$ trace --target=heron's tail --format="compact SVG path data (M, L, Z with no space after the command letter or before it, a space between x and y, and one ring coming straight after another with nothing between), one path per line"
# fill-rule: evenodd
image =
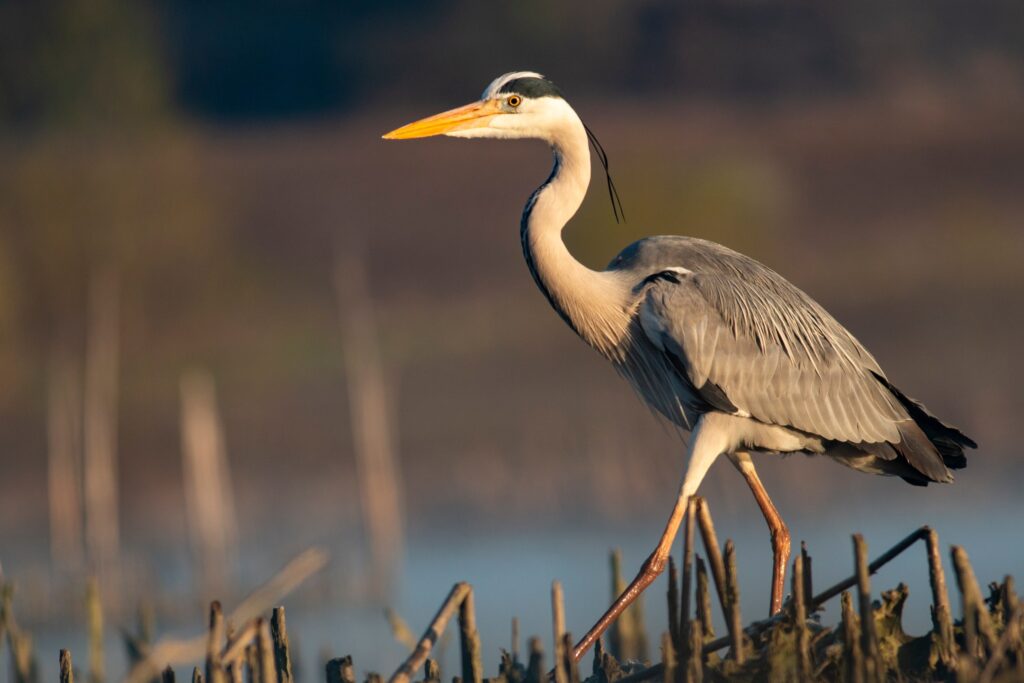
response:
M907 396L889 382L886 378L875 375L901 403L923 434L941 457L945 466L951 469L962 469L968 464L963 448L977 448L977 444L969 437L956 428L943 422L933 415L918 401Z

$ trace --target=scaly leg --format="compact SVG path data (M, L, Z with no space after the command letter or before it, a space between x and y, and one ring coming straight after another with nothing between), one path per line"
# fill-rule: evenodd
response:
M691 496L695 494L698 487L716 457L725 450L728 443L728 433L719 427L715 415L704 415L698 422L691 435L687 470L672 512L656 548L643 564L638 574L598 621L576 645L573 651L573 657L577 662L593 644L654 579L663 571Z
M730 459L744 477L750 488L761 510L770 531L773 554L773 567L770 608L770 616L781 611L786 567L790 554L791 543L790 532L769 497L755 470L750 454L746 452L729 453Z

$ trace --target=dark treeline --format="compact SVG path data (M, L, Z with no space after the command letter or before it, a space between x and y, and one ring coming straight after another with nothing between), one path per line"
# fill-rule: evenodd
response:
M422 0L259 2L152 0L148 2L63 0L49 3L7 3L0 11L0 120L22 123L80 117L90 102L106 117L125 118L125 111L152 114L163 95L185 113L221 122L317 116L351 110L370 98L386 98L398 92L447 99L464 95L466 86L511 68L534 68L551 72L576 95L661 94L771 99L798 94L858 90L903 77L953 75L993 56L1013 65L1024 57L1024 29L1016 0L827 3L731 0L719 2L514 2L482 3L471 0Z

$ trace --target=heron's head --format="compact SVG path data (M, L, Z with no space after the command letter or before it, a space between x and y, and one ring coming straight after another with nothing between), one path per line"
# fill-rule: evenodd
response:
M564 100L560 91L552 82L535 72L520 71L504 74L490 83L478 101L419 120L385 134L384 139L408 139L442 135L465 138L502 138L506 139L537 138L551 142L568 129L583 130L579 118Z

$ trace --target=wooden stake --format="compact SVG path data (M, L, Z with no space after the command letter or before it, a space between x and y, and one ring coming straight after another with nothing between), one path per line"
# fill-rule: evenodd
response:
M708 504L703 498L697 497L697 505L698 519L705 549L723 613L729 615L728 597L726 586L725 566L717 540ZM735 641L737 635L732 633L732 622L727 618L727 627L730 632L727 639L723 639L721 646Z
M938 648L938 653L941 661L951 668L955 662L955 647L951 612L945 578L940 556L938 535L933 529L927 529L926 538L930 582L932 593L932 614L933 630Z
M269 625L263 618L257 619L257 637L256 641L260 672L260 683L277 683L277 676L273 643Z
M997 642L992 622L966 552L962 547L953 546L951 551L958 584L963 600L963 609L965 650L970 658L983 658L985 652L992 653Z
M804 587L803 591L805 598L805 603L811 599L813 595L812 569L811 558L807 550L806 542L801 541L801 556L803 559ZM810 607L808 605L808 611L811 611Z
M273 638L275 662L275 666L279 683L293 683L293 679L290 646L287 631L285 610L283 606L278 606L273 609L270 626Z
M668 631L662 634L661 647L661 661L663 669L663 679L664 683L673 683L676 679L677 655L673 642L672 636Z
M510 642L512 659L513 663L519 662L520 635L519 628L519 621L517 617L513 617L511 621L511 644Z
M462 666L462 675L464 683L483 683L483 668L481 654L481 645L476 625L473 592L470 587L461 603L459 614L460 638Z
M531 683L541 683L548 680L545 672L543 647L540 638L535 636L530 638L528 642L529 654L529 660L527 670L527 680Z
M690 643L687 649L688 653L685 676L686 683L701 683L703 679L703 672L704 660L702 650L702 638L701 634L704 628L700 620L691 620L689 627Z
M843 657L846 680L852 683L864 683L864 669L863 656L860 644L860 626L858 618L852 606L852 599L849 592L845 591L841 594L841 605L844 651Z
M564 640L565 626L563 593L561 584L555 580L552 584L551 595L553 622L553 635L555 667L554 672L554 679L556 683L568 683L568 673L565 667L565 659Z
M389 679L389 683L408 683L411 677L423 664L435 643L439 640L449 620L461 604L470 587L468 583L461 582L455 584L420 640L416 647L406 660Z
M696 601L697 620L701 623L703 628L702 641L707 641L714 638L714 631L711 610L711 600L709 591L707 570L704 561L700 556L696 554L695 559L697 580Z
M871 601L870 582L867 558L867 546L861 534L854 534L853 540L857 581L861 631L861 648L863 655L866 682L873 683L881 678L882 672L880 665L877 635L875 628L874 617Z
M632 610L626 609L612 624L608 631L610 653L621 660L630 658L632 650ZM613 602L625 590L626 584L621 571L621 553L620 549L614 549L610 555L611 581L611 595Z
M329 660L326 665L326 679L327 683L355 683L354 669L351 656L342 657Z
M243 657L247 674L246 683L260 683L260 671L258 649L255 641L256 639L255 622L251 622L253 629L249 644L245 648Z
M62 648L59 653L59 669L60 683L74 683L74 678L72 662L72 657L70 651Z
M245 624L242 629L235 633L223 648L220 657L222 664L228 664L245 659L246 648L255 640L257 633L257 623L253 620Z
M1004 630L995 647L979 678L977 683L991 683L999 669L1006 655L1007 651L1011 649L1012 644L1020 640L1021 635L1020 631L1022 611L1020 607L1016 606L1005 622Z
M743 665L745 661L744 640L740 607L740 596L734 543L727 539L725 547L725 568L726 590L728 609L726 613L732 640L732 656L738 665Z
M804 573L804 547L801 555L794 560L792 581L793 601L793 614L796 634L797 664L797 675L800 680L810 680L813 676L810 653L810 638L807 623L807 615L805 594L806 588L806 577Z
M572 656L574 643L570 632L565 632L562 636L563 670L565 672L568 683L580 683L580 677L577 663L574 657Z
M669 634L673 647L673 652L681 651L681 644L680 617L679 613L680 609L680 601L678 580L679 580L677 568L673 557L670 554L668 565L668 586L667 593Z
M224 620L220 602L215 600L210 604L209 627L207 642L207 651L205 664L206 668L205 680L209 683L226 683L222 666L221 653L225 638Z

